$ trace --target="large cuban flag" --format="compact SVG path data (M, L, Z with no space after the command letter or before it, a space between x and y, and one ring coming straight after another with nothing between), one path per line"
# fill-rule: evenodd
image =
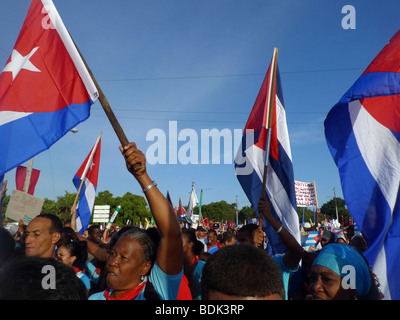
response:
M279 72L277 69L276 82L276 88L274 93L273 112L270 150L266 184L266 196L270 200L272 212L275 218L284 225L300 244L299 218L297 212L294 178L289 137L280 79ZM245 127L241 145L235 158L235 169L237 177L242 187L253 207L258 215L258 203L261 195L266 149L266 144L268 135L266 113L270 77L272 66L270 65ZM273 254L286 253L286 248L273 228L263 218L263 228L267 235Z
M73 183L79 193L79 201L76 213L76 229L83 235L84 231L88 228L90 221L92 212L94 205L98 181L98 176L100 163L101 143L101 134L95 144L86 158L73 178Z
M98 92L77 50L52 1L48 0L33 0L13 50L0 74L0 148L1 152L0 163L0 175L18 166L48 148L67 133L72 128L89 117L90 113L90 106L97 100Z
M363 253L378 276L385 299L400 299L400 200L399 196L400 176L400 30L378 55L354 84L331 110L325 121L325 133L328 146L339 171L344 197L350 213L360 229L368 244L368 249Z

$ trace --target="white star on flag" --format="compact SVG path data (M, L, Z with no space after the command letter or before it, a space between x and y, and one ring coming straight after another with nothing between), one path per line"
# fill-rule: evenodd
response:
M17 50L13 49L11 56L11 60L4 68L2 72L12 72L13 80L14 81L17 76L22 69L24 69L35 72L41 72L40 70L33 65L29 59L30 59L37 50L40 47L36 47L27 55L26 56L22 56Z

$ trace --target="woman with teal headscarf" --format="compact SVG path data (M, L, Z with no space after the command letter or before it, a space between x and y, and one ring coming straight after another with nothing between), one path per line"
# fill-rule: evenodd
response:
M375 275L370 269L364 257L356 250L349 245L336 243L330 244L322 248L315 259L312 265L310 282L313 300L352 300L356 299L367 300L379 300L383 298L383 295L379 289L379 284Z

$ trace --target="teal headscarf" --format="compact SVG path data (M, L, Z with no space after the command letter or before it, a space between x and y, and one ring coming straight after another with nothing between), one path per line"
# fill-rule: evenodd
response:
M341 277L343 277L342 268L345 266L350 265L354 267L356 279L356 290L360 296L365 296L369 291L371 284L371 280L368 266L364 259L359 252L350 246L351 245L335 243L336 244L329 244L323 247L314 261L312 266L319 265L323 266L333 271Z

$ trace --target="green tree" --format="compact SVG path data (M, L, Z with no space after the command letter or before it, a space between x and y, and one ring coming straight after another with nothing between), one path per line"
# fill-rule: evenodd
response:
M77 193L70 193L66 191L65 190L65 194L66 195L57 197L56 208L57 208L57 212L53 212L53 214L57 215L64 223L66 220L71 218L71 208L73 204L76 197Z
M342 223L342 215L345 222L346 225L351 217L351 216L347 208L346 207L345 200L341 198L336 198L336 201L338 212L339 223ZM335 199L333 199L322 205L321 209L321 213L322 215L327 217L328 220L332 219L336 219L336 210Z
M244 221L249 221L253 218L258 218L256 213L253 207L251 206L244 206L239 212L238 216L239 224L242 223L244 223Z
M209 204L205 205L202 205L202 215L205 217L209 218L213 218L217 221L221 221L220 222L228 220L235 220L236 218L236 205L235 203L229 204L225 201L224 200L217 202L213 202ZM198 213L198 208L194 209L194 213Z
M58 216L60 215L60 210L58 204L53 200L52 200L45 198L44 201L42 208L41 213L48 214L54 214Z
M98 193L95 200L95 205L110 205L110 207L115 207L119 204L115 204L115 200L112 193L107 190L99 192Z
M115 221L117 225L126 225L128 220L135 225L139 225L139 220L144 224L146 217L150 221L152 216L150 211L147 206L147 203L144 197L133 194L129 192L122 197L116 197L114 202L115 206L112 211L114 211L117 205L121 205L121 209Z

